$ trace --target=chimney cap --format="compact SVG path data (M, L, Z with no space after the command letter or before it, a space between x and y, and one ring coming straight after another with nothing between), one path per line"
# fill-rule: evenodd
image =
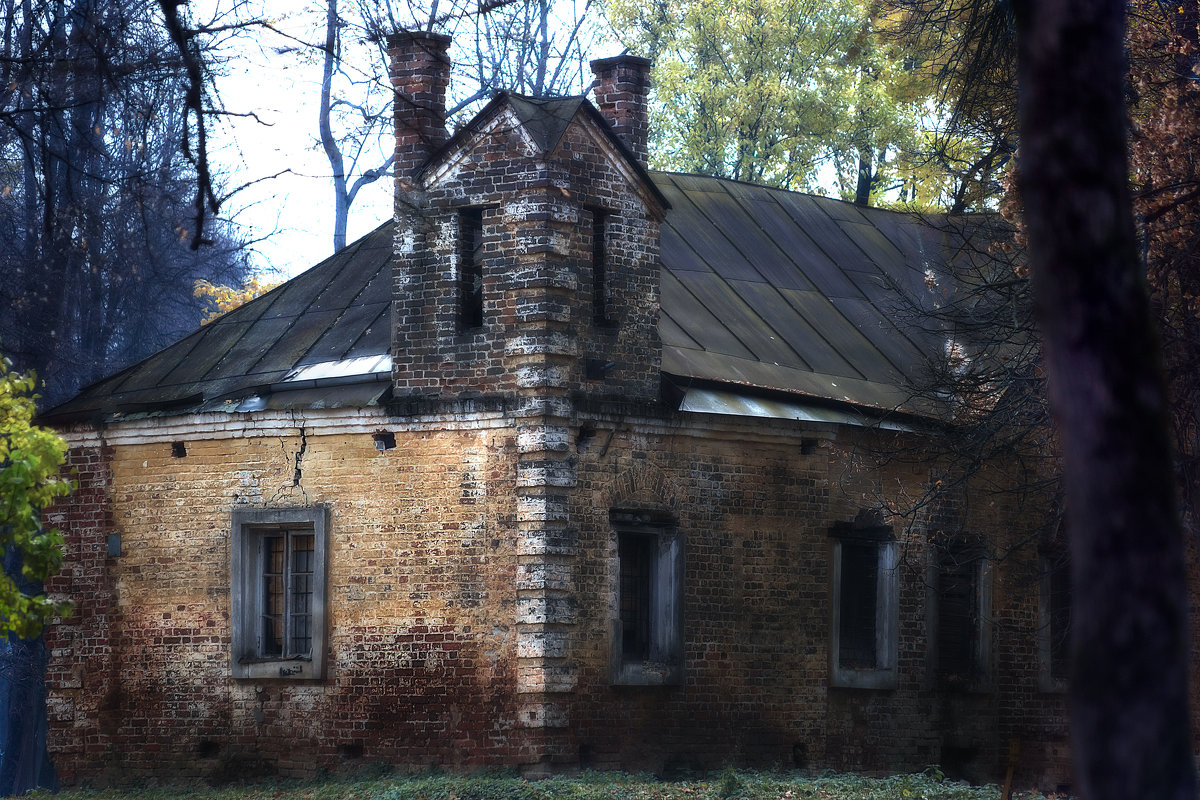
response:
M616 67L625 66L637 67L644 71L649 71L653 63L650 59L626 53L620 55L592 60L589 65L594 73L599 73Z
M399 30L387 36L389 46L401 46L412 43L425 42L444 51L448 48L452 41L452 36L424 30Z

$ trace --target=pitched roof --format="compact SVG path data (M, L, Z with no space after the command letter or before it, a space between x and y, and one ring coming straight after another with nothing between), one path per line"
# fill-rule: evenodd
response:
M803 399L877 410L929 411L910 406L905 380L917 376L925 355L940 346L897 321L897 292L921 297L927 270L947 261L945 233L913 215L855 206L836 200L708 177L659 172L650 175L671 204L661 232L663 372L683 382L711 383L735 389L784 392ZM277 289L229 313L142 362L94 384L47 415L51 420L267 408L365 406L378 402L388 387L390 349L392 226L390 222Z
M909 387L919 380L928 355L941 345L903 319L927 297L926 270L942 265L950 255L943 230L913 215L857 206L837 200L703 176L655 173L655 180L672 205L662 230L662 309L663 371L671 375L780 391L866 408L924 413L931 409L914 406Z
M501 108L510 108L525 132L541 151L548 154L555 150L572 121L580 114L592 121L624 159L659 204L665 208L667 204L645 168L620 137L612 130L612 126L584 96L554 97L531 97L500 90L485 107L468 122L459 128L449 140L433 154L419 172L424 173L435 167L447 156L457 150L464 141L484 129Z
M303 366L346 362L365 357L387 355L390 349L392 226L389 222L276 289L226 314L143 361L91 385L46 415L48 419L126 416L134 414L248 410L275 406L361 406L370 404L387 389L389 373L366 373L371 380L343 375L319 381L295 372Z

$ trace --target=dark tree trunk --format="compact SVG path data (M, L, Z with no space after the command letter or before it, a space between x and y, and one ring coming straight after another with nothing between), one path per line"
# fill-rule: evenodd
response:
M1128 182L1124 88L1124 4L1115 0L1021 0L1016 5L1020 38L1021 182L1036 298L1049 374L1051 400L1064 457L1074 592L1072 703L1076 779L1087 800L1145 798L1195 799L1188 718L1185 568L1181 531L1176 508L1165 395L1153 319L1141 281Z
M46 685L43 679L49 656L42 636L29 640L10 635L7 639L0 639L0 797L22 796L36 789L58 790L58 780L47 749ZM17 548L9 547L4 560L4 569L16 582L23 593L36 593L42 591L40 585L32 584L21 576L21 555Z
M871 190L874 182L874 175L872 153L871 148L862 148L859 152L859 162L854 203L860 206L869 206Z

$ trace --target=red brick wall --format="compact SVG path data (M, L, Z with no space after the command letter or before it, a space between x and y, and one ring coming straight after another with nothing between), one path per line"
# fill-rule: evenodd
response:
M47 522L63 531L65 556L63 571L46 582L47 593L71 600L75 613L47 629L46 638L51 657L46 676L49 693L48 716L51 729L50 752L63 782L70 784L82 775L102 771L116 745L115 713L120 701L119 685L112 678L121 665L116 629L119 614L115 584L109 570L108 537L113 531L108 495L112 449L91 443L71 449L65 468L79 486L72 495L56 504L47 516Z
M512 435L486 429L463 433L397 434L397 448L379 453L370 433L187 440L187 457L173 458L170 439L110 448L102 464L95 449L71 452L84 486L54 517L67 531L67 565L50 587L74 600L80 612L51 631L51 748L64 781L149 776L178 779L257 770L301 776L369 761L448 766L519 762L525 742L510 732L516 715L514 687ZM246 507L330 506L329 676L325 681L234 681L230 676L230 511ZM104 546L109 530L122 536L122 556L105 559ZM300 454L301 481L293 479Z
M924 528L896 530L903 543L898 687L889 691L830 688L830 528L890 495L916 491L929 476L920 469L857 473L846 466L860 433L766 420L731 421L693 414L685 418L593 417L587 437L572 426L566 459L574 466L574 484L557 490L565 503L564 548L540 553L527 549L538 529L516 485L522 472L518 429L479 419L454 431L378 418L378 427L396 428L397 448L379 453L369 433L282 435L187 440L187 457L173 458L170 438L71 451L82 489L52 516L68 533L68 566L50 587L75 599L80 612L51 632L52 748L64 779L185 778L255 769L303 776L377 761L406 766L575 765L663 770L712 768L727 763L884 771L915 769L969 755L982 778L1001 775L1011 737L1023 740L1018 779L1051 787L1068 781L1062 696L1038 692L1036 550L1015 550L994 572L993 677L983 692L940 691L927 665ZM234 681L229 676L229 510L246 506L328 505L331 510L329 676L324 682ZM678 687L612 687L608 681L615 539L607 514L611 508L649 508L675 515L685 540L685 678ZM1030 531L1029 509L999 500L963 511L973 530L1019 539ZM537 650L538 634L563 632L566 649ZM122 535L122 556L103 556L108 532ZM560 610L536 619L527 615L543 599ZM547 672L551 679L539 689L522 670Z

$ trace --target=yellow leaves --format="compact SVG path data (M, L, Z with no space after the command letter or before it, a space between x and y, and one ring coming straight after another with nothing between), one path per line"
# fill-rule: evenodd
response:
M251 300L281 285L283 281L265 281L255 275L246 280L241 288L217 284L204 280L197 280L194 285L193 296L197 298L207 298L210 306L207 310L207 315L200 324L206 324Z

